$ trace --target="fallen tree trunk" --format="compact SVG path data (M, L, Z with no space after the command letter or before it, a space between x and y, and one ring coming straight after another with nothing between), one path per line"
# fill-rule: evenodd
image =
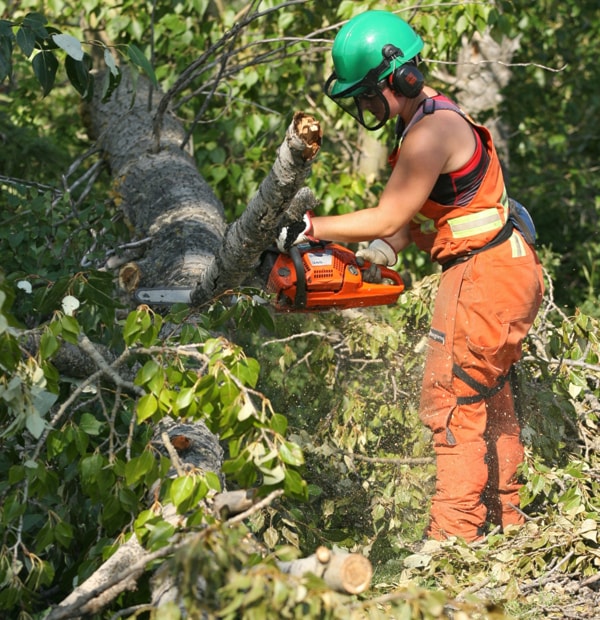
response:
M158 144L153 132L153 119L162 97L141 76L134 84L125 70L122 82L107 102L96 96L89 108L88 131L96 139L108 162L114 181L114 198L138 237L149 240L143 257L121 267L119 280L129 294L139 287L150 288L179 286L193 288L192 303L198 306L239 285L252 273L262 252L273 243L278 231L278 222L302 187L320 150L322 133L319 123L310 115L297 111L278 151L273 167L241 217L227 228L223 206L198 172L194 158L179 146L186 140L184 128L173 114L165 114ZM315 207L312 196L303 209Z
M90 135L95 138L109 165L113 179L114 199L138 237L151 239L143 258L137 262L140 286L173 285L179 284L189 286L196 282L210 263L221 244L226 226L223 206L198 171L193 157L180 147L185 137L184 127L172 113L165 115L158 149L153 136L153 117L161 97L160 93L152 89L148 81L140 76L134 83L127 71L123 71L123 80L108 101L102 101L100 93L93 100L86 115Z
M144 548L134 533L125 543L84 582L77 587L47 616L46 620L63 620L69 618L77 618L99 612L124 591L135 589L139 578L145 571L147 566L157 555ZM157 431L157 443L160 451L169 455L172 463L171 475L181 474L183 469L210 471L220 475L223 458L223 451L216 436L212 434L202 421L184 425L164 417ZM185 518L178 514L173 504L166 504L159 509L163 520L174 526L185 526ZM176 438L186 437L185 449L178 450L173 446L178 444ZM220 502L228 502L229 506L239 506L239 500L235 504L230 494L225 494L231 498ZM172 554L172 549L165 548L164 555ZM205 507L210 510L208 502Z

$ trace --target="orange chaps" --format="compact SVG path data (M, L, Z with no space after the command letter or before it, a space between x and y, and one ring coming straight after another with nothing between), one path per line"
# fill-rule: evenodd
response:
M448 269L442 275L433 315L423 381L420 409L421 421L432 430L437 463L437 478L427 535L435 540L457 535L470 542L483 536L485 521L503 526L522 523L522 515L511 507L519 505L519 485L515 471L524 458L519 427L508 377L514 363L520 359L522 343L532 324L542 301L543 283L541 267L534 250L525 244L517 231L509 240Z

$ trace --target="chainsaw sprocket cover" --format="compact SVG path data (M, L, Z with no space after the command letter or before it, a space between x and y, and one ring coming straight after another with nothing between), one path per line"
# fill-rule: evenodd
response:
M385 267L380 267L383 279L381 283L364 282L363 271L370 267L368 263L359 268L354 253L343 246L332 243L318 243L316 244L301 244L293 247L288 254L281 253L276 258L269 274L266 289L274 297L273 302L276 310L287 312L300 311L312 311L395 304L404 289L404 283L398 273Z

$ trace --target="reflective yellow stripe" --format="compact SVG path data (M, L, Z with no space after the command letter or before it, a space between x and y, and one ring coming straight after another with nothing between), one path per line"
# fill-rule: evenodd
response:
M510 238L512 253L513 258L525 256L526 254L526 250L525 245L521 237L518 233L514 232L513 233Z
M496 208L491 208L480 212L459 217L448 220L453 238L459 239L503 228L503 223Z

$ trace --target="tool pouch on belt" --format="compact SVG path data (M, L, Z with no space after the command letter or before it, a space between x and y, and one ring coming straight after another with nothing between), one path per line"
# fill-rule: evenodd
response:
M536 242L537 234L533 220L527 209L519 202L509 197L509 217L513 222L514 226L521 232L526 243L533 246Z

